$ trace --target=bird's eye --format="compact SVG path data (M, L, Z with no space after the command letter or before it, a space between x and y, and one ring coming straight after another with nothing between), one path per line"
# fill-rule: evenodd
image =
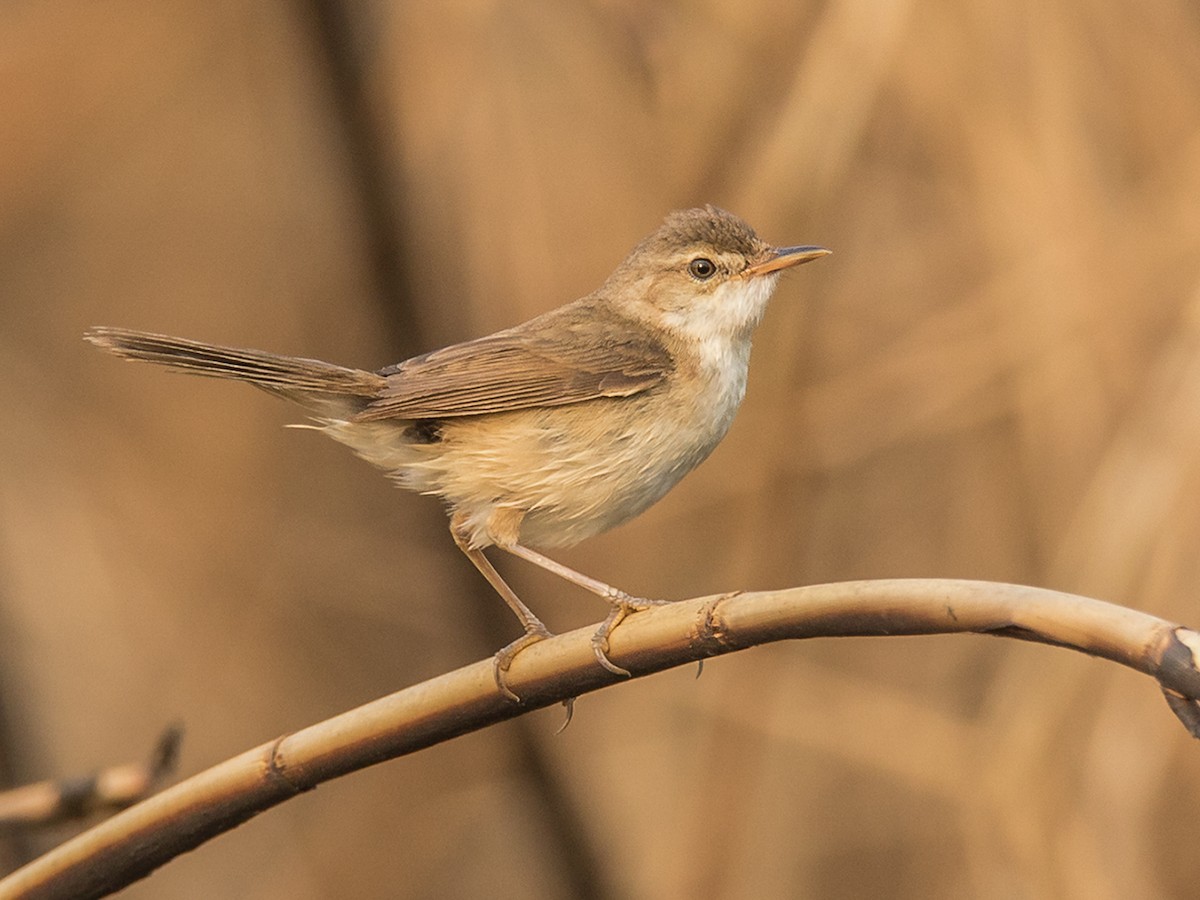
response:
M713 261L707 258L699 257L690 261L688 267L688 271L691 276L697 280L704 281L712 277L716 272L716 267Z

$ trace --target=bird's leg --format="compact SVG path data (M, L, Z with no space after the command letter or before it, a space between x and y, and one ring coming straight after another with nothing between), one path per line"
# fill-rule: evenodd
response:
M519 619L524 630L524 634L497 652L494 657L493 671L496 683L501 692L512 701L520 703L520 699L507 685L507 673L512 661L519 652L535 642L553 636L541 621L519 598L486 557L481 549L472 547L458 522L452 520L451 529L456 544L487 580Z
M602 667L615 674L629 677L632 673L610 661L607 655L609 648L609 636L628 614L670 602L634 597L619 589L572 569L520 544L497 544L502 549L534 564L605 599L611 606L610 613L594 635L591 642L595 656Z

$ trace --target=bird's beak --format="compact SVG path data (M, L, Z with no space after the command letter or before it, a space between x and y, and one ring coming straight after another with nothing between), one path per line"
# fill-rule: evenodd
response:
M815 246L798 246L773 249L771 257L742 271L742 277L749 278L767 274L817 259L830 254L830 250Z

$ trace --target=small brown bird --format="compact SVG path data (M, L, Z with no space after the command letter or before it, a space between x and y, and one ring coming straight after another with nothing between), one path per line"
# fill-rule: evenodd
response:
M498 688L513 700L505 675L516 653L551 633L504 581L482 551L494 545L605 598L613 608L592 641L598 662L615 674L630 674L607 659L608 636L625 616L653 604L559 564L531 548L573 545L642 513L706 457L726 433L744 396L752 336L783 269L829 254L818 246L772 248L738 217L711 207L673 212L658 229L638 244L596 292L507 330L425 354L374 372L254 350L230 348L143 332L104 327L89 330L86 339L126 359L154 362L191 373L244 381L304 406L322 431L389 473L402 487L439 496L447 506L453 539L518 616L525 633L494 656Z

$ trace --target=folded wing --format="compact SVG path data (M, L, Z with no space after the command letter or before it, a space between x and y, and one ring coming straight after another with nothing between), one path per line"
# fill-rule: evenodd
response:
M354 420L449 418L568 404L606 397L624 397L639 393L661 382L674 369L671 355L654 332L634 321L588 306L572 304L512 329L419 356L380 371L387 385Z

